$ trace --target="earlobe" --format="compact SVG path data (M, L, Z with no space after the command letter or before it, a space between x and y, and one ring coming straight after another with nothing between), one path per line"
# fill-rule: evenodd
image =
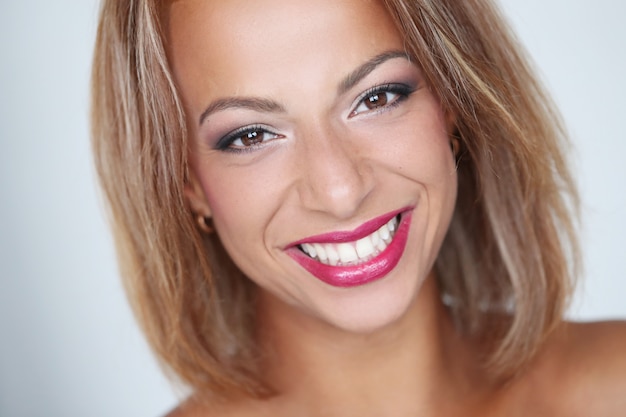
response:
M184 194L191 212L195 219L199 229L206 234L211 234L214 230L212 225L210 208L203 190L199 182L192 176L188 182L184 185Z
M456 115L451 112L446 112L446 122L448 135L450 139L450 145L453 156L458 165L461 146L461 137L460 133L456 124Z
M203 189L200 183L193 174L192 174L184 186L184 195L188 205L192 213L197 216L201 216L207 218L211 218L212 212L208 203Z
M450 144L453 155L456 161L457 158L458 160L460 148L460 137L457 130L456 132L452 134L450 138Z

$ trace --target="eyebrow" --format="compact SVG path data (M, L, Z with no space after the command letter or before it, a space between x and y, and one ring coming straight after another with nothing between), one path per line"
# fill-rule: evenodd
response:
M210 103L200 116L198 125L202 125L207 118L212 114L216 112L234 108L247 109L260 112L280 113L285 111L284 107L275 101L270 99L255 97L230 97L226 98L220 98ZM344 94L358 83L380 65L389 60L397 58L403 58L410 61L409 57L406 52L393 50L382 53L372 58L347 75L339 84L338 91L338 95Z
M406 52L401 51L392 50L380 54L372 58L363 64L344 78L339 85L339 95L343 94L353 87L380 65L389 60L397 58L403 58L410 61L409 57Z
M274 101L269 99L253 97L230 97L228 98L221 98L214 101L208 106L200 116L199 122L200 126L208 116L213 113L233 108L239 108L252 110L262 112L284 112L285 110L281 105Z

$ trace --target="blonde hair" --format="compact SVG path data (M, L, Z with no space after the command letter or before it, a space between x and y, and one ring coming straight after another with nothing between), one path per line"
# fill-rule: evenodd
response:
M461 145L458 165L459 191L454 217L436 264L440 287L461 330L490 342L485 360L496 376L510 374L528 361L552 328L561 320L578 266L578 248L573 219L577 209L577 193L564 156L568 143L558 116L495 6L488 0L384 0L404 38L408 54L419 64L446 111L456 116L457 137ZM256 366L252 286L226 254L217 237L200 234L182 193L188 173L186 119L165 54L159 2L152 0L106 0L102 7L95 50L92 80L92 136L96 166L108 203L121 271L131 303L152 348L168 370L196 390L222 396L238 393L260 396L268 392Z

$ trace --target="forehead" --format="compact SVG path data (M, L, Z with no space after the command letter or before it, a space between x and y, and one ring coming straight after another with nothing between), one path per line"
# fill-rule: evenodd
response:
M273 45L285 45L284 41L307 39L312 35L320 42L327 40L339 41L328 37L335 32L327 29L348 29L348 26L356 26L367 21L368 26L361 28L373 34L380 34L388 20L387 13L380 0L186 0L178 0L168 4L165 15L170 41L182 40L186 43L198 44L200 34L214 48L227 49L245 44L252 48Z
M339 77L364 61L389 49L402 49L403 42L381 1L355 0L212 0L180 0L171 3L165 15L167 32L168 55L177 81L192 106L203 103L194 103L192 91L210 90L233 94L264 93L257 90L265 84L269 92L279 84L286 88L291 83L325 83L333 75Z

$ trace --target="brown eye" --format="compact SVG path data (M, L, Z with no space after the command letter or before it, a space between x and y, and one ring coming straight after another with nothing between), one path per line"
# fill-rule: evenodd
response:
M383 111L390 110L394 107L399 104L415 90L408 85L397 83L377 86L365 92L358 100L357 104L354 109L350 114L351 117L361 114L365 114L369 113L376 114Z
M263 125L250 125L236 129L217 140L215 147L216 150L229 151L251 150L261 148L269 142L275 139L284 138L284 136L273 132Z
M263 137L265 132L257 130L253 131L250 131L245 133L239 137L240 140L243 146L251 146L263 142Z
M239 129L227 135L218 141L215 149L228 150L239 150L256 148L266 144L266 142L283 136L270 132L261 126L252 126Z
M371 110L381 107L387 104L388 100L386 91L379 93L373 94L365 98L364 103L367 108Z

